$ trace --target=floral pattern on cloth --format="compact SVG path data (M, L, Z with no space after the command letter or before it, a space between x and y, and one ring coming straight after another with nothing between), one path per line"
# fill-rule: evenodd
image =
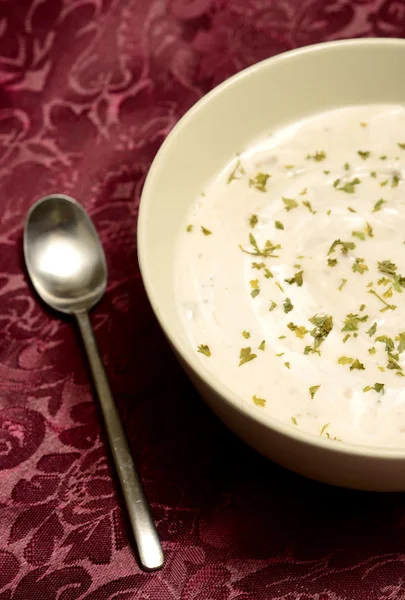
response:
M0 0L0 478L0 600L381 600L405 600L405 512L403 494L379 495L332 489L288 473L247 448L221 425L200 399L177 364L153 316L140 280L136 254L136 221L140 194L149 166L165 137L188 108L219 82L259 60L302 45L347 37L405 36L405 3L401 0L73 0ZM91 388L83 350L72 322L46 310L33 295L22 264L22 229L26 211L37 198L55 191L70 194L84 204L96 224L108 258L109 290L91 315L117 402L125 423L166 554L164 570L149 575L140 571Z

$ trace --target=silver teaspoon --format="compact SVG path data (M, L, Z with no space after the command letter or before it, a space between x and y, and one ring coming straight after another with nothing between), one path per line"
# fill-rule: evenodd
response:
M89 317L88 312L101 298L105 291L107 280L107 268L104 252L92 221L79 203L67 196L56 194L42 198L32 206L27 216L24 232L24 252L28 273L39 296L51 307L64 313L72 314L76 317L83 340L101 407L111 448L133 531L142 567L147 570L156 570L163 566L164 558L157 532L143 488L141 481L136 469L102 361Z

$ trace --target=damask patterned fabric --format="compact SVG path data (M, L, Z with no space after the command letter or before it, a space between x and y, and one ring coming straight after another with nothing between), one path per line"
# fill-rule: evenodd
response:
M156 323L144 293L137 265L135 228L141 187L155 153L180 116L208 90L239 70L269 56L294 47L337 38L364 36L403 36L405 32L405 4L403 0L0 0L0 581L0 600L405 600L405 500L403 495L375 495L332 489L288 473L257 455L228 432L203 404L176 363ZM54 191L68 193L83 203L95 221L108 258L109 291L91 316L119 407L126 424L167 557L165 569L152 575L138 568L93 396L83 353L72 322L47 311L34 296L22 267L22 226L27 209L38 197Z

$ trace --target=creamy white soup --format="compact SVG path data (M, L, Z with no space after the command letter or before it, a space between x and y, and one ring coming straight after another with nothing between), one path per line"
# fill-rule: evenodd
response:
M300 429L329 438L331 443L350 442L383 446L405 446L405 106L396 105L368 105L338 109L312 117L267 135L239 154L210 183L193 204L179 236L174 271L178 308L190 343L204 366L246 403Z

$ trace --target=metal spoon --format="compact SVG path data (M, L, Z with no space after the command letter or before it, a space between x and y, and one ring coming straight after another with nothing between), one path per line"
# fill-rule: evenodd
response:
M56 310L74 315L77 320L87 354L100 403L111 448L138 550L141 564L145 570L156 570L163 566L164 556L141 481L132 458L128 443L110 387L93 332L88 312L101 298L106 288L107 270L105 255L93 223L81 205L71 198L63 195L55 194L41 199L32 206L27 216L24 232L24 254L29 275L37 292L46 303Z

